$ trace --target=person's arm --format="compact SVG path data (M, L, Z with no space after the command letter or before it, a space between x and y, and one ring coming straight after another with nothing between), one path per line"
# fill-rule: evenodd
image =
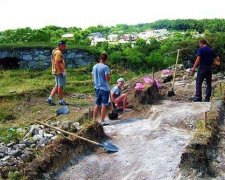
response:
M194 72L196 68L196 66L197 68L200 63L201 58L202 57L198 56L195 61L194 66L193 65L192 69Z
M106 66L105 71L105 80L109 82L110 78L110 73L109 68L110 67Z
M110 75L108 74L107 74L105 76L106 81L110 82L109 81L110 79Z
M111 95L110 94L111 100L111 101L115 103L115 98L114 97L115 93L111 91L110 93Z
M197 68L199 66L202 54L203 53L201 48L199 48L197 52L197 57L193 66L191 69L192 75L195 73L196 66Z

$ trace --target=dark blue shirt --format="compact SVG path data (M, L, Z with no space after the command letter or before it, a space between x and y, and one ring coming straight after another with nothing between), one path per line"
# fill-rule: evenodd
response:
M213 63L215 57L215 53L214 52L210 47L206 46L199 48L197 52L197 55L201 57L200 62L200 68L203 67L210 67Z

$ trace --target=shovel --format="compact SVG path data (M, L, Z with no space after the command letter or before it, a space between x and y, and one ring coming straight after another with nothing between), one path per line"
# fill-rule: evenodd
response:
M69 110L67 106L63 106L65 107L59 108L60 109L56 110L56 114L45 120L46 121L47 121L54 118L54 117L58 116L62 114L68 114L69 112Z
M34 121L37 123L45 126L49 128L53 129L57 131L59 131L65 134L73 136L85 141L98 146L102 147L108 152L116 152L118 151L118 147L117 147L114 145L108 142L106 142L102 144L88 139L75 134L67 131L63 130L60 129L47 124L39 121Z
M174 89L175 78L176 74L178 61L179 57L180 49L177 50L177 54L175 68L173 79L172 85L172 89L170 92L169 90L167 96L170 97L175 96Z

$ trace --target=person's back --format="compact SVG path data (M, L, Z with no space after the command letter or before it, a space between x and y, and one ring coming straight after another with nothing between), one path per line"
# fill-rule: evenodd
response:
M95 89L103 90L105 91L109 91L110 89L108 81L105 78L106 74L109 74L109 67L106 65L102 63L100 63L96 64L93 68L92 75L93 73L94 83Z
M106 110L106 106L108 106L110 90L109 84L110 76L109 68L106 64L108 57L107 53L102 53L100 56L99 63L93 66L92 75L94 81L95 95L95 102L96 104L93 111L93 120L96 120L98 113L98 107L101 106L101 119L100 123L103 125L109 124L105 122Z
M213 50L209 47L208 46L204 46L198 49L198 56L202 57L201 58L200 64L200 68L210 68L213 63L214 57L215 59L215 54Z

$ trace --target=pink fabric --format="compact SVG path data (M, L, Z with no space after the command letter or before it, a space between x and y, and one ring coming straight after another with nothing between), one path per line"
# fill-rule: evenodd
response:
M153 84L154 82L154 80L150 79L152 78L147 77L145 79L144 77L144 82L147 84Z
M164 75L168 75L172 74L172 71L167 69L163 70L162 71L163 76Z
M136 83L135 90L143 90L144 89L144 85L140 83Z

